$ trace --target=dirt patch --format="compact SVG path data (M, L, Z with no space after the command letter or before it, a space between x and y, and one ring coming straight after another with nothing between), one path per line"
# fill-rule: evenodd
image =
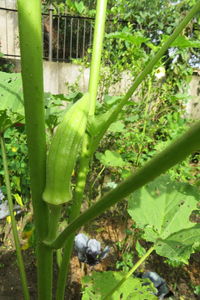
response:
M134 249L134 238L127 239L126 232L131 225L129 219L125 216L122 218L110 214L97 219L91 224L86 226L82 231L92 238L95 238L101 241L103 247L107 245L111 246L111 251L108 257L100 264L93 267L81 265L74 252L71 261L70 272L65 300L77 300L81 299L81 277L87 274L91 274L94 270L97 271L116 270L116 262L121 259L121 254L115 243L125 241L124 248L130 249ZM166 279L168 285L174 294L173 299L192 300L200 299L200 297L196 296L193 291L193 286L200 285L200 254L198 253L191 255L190 264L175 268L169 265L165 262L165 258L159 256L153 253L147 261L141 266L141 270L151 270L156 272ZM1 240L0 255L0 300L23 300L21 286L14 248L9 224L2 223L0 224L1 230L4 226L4 235L0 236ZM36 281L36 272L35 257L33 249L30 248L23 253L28 280L29 288L31 296L31 300L37 300ZM134 263L138 259L135 252L134 259Z

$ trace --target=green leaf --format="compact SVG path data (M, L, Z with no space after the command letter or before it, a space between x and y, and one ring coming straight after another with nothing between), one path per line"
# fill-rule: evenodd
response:
M171 235L165 240L160 240L157 244L155 249L158 254L172 259L173 260L179 260L184 263L187 263L189 258L191 254L195 252L196 248L200 247L200 224L196 224L198 225L195 225L190 228L181 230Z
M108 106L112 106L112 105L117 103L121 98L122 97L116 96L105 95L104 100L105 104L110 105Z
M119 153L113 151L107 150L106 150L104 154L103 154L99 152L96 153L96 158L99 159L102 164L109 167L122 167L126 165L126 164L121 157Z
M20 192L21 192L20 179L20 177L16 176L12 176L12 181L15 185L15 188ZM4 138L6 138L6 135L4 135Z
M198 285L194 287L194 292L196 295L200 295L200 285Z
M21 74L19 73L10 73L0 72L0 98L4 101L0 101L0 110L4 110L9 109L16 113L23 114L24 114L23 96L22 91L22 85Z
M85 276L82 280L83 293L82 300L92 300L94 299L99 300L104 298L116 285L125 275L123 272L115 272L109 271L107 272L95 272L90 276ZM141 300L150 299L148 300L158 299L152 294L156 290L150 285L142 285L142 280L137 278L129 277L116 292L112 295L110 300L119 300L119 299L123 300L128 299Z
M124 124L122 121L117 121L113 123L112 123L109 128L108 131L110 131L114 133L121 132L125 131L124 130L125 125Z
M200 48L200 42L195 40L190 40L188 39L184 36L180 36L178 37L177 37L175 41L172 43L172 47L176 47L185 48L189 47L194 48Z
M22 91L22 87L21 74L13 73L14 74L8 73L0 72L0 132L4 132L7 128L16 123L23 120L24 116L24 109Z
M22 207L24 206L21 196L18 194L13 194L14 197L17 203Z
M135 247L139 257L141 257L145 255L146 253L146 251L144 247L143 248L139 242L138 240L136 243L136 247Z
M195 243L199 234L200 237L200 225L196 225L188 220L193 210L197 209L197 204L199 200L199 195L198 190L189 184L176 182L171 181L168 176L162 176L131 195L129 202L128 212L140 228L144 229L144 238L148 241L155 243L156 252L161 255L173 259L179 260L186 262L190 255L194 250Z
M107 34L106 33L106 37L110 39L111 38L120 39L131 43L137 46L139 46L143 43L147 42L148 40L149 39L141 35L141 33L137 32L133 35L133 34L127 31L122 31L120 32L115 32Z
M81 14L85 9L84 3L82 1L80 2L75 1L74 4L75 7L79 14L80 13Z

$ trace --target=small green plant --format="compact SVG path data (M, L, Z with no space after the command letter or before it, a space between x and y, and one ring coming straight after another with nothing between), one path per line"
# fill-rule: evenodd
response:
M121 260L116 262L116 269L118 270L122 270L124 272L128 272L131 267L132 269L133 265L133 257L132 253L128 252L124 252L122 255Z
M0 71L3 72L12 73L14 68L14 63L12 62L13 61L5 58L3 53L0 52Z
M200 285L197 285L193 287L194 289L195 296L196 294L197 296L200 295Z
M150 58L142 72L138 74L128 92L107 110L95 116L95 112L105 23L107 0L97 0L96 21L88 94L81 99L88 99L84 103L80 100L71 106L67 112L67 123L61 122L54 136L48 154L46 150L46 141L42 61L41 4L40 0L18 0L20 43L22 62L22 74L27 140L28 146L32 200L34 213L37 263L38 295L39 300L52 300L53 258L53 253L62 248L56 291L56 300L64 300L65 287L74 240L75 232L83 225L90 221L121 200L131 195L128 212L140 228L144 230L143 238L153 244L127 274L119 272L94 273L90 279L86 278L87 287L84 292L83 299L113 299L125 298L144 299L155 299L154 290L143 284L140 279L132 277L133 272L145 261L154 250L160 255L176 259L180 259L184 262L188 261L190 254L199 246L196 241L200 234L198 224L194 224L189 221L189 213L196 208L197 200L196 192L192 187L172 182L165 178L161 177L158 188L155 182L149 183L176 164L182 161L189 155L199 149L200 145L198 137L200 133L200 122L195 124L172 143L135 171L88 209L80 214L80 210L84 193L87 175L89 171L90 162L102 139L111 124L115 122L137 88L145 79L200 8L200 2L196 3L175 30L159 49L157 53ZM51 194L51 188L58 187L62 178L60 177L61 163L66 167L66 163L70 164L67 175L71 175L73 165L77 162L77 174L75 186L72 190L71 211L67 225L62 231L58 230L60 213L63 201L55 201L55 194ZM1 134L1 143L4 160L5 178L16 245L25 300L29 298L29 294L19 248L19 244L13 212L11 192L7 167L4 141ZM107 161L110 156L115 163L121 161L117 155L111 151L99 156L100 160ZM83 130L79 131L80 127L80 119L74 120L74 116L78 113L81 104L85 116ZM6 129L13 124L7 116L1 120L5 127L0 129L2 135ZM48 179L53 169L55 171L58 165L58 172L49 183ZM64 156L69 154L68 144L72 153L72 165L69 155L64 162ZM68 192L63 183L60 192ZM68 187L73 185L68 176L67 181ZM55 147L56 153L51 154L51 147ZM66 125L66 132L58 130ZM44 189L49 188L47 198ZM75 128L69 128L72 121ZM62 135L67 140L62 141ZM142 139L146 130L143 130ZM71 200L64 196L66 201ZM176 213L177 220L173 219Z

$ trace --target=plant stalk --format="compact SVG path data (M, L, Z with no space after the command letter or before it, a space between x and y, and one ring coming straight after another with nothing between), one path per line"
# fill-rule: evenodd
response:
M117 284L103 299L104 300L110 300L112 295L117 291L120 287L133 273L148 257L154 250L154 246L150 248L139 260L127 274L120 280Z
M95 26L93 44L93 48L91 64L90 71L89 85L90 105L90 109L89 116L93 116L95 111L96 102L98 86L100 70L101 57L103 45L103 41L105 29L106 13L107 4L107 0L97 0Z
M48 204L49 210L49 218L48 233L47 240L52 241L56 238L57 232L58 229L62 206L60 205L54 205Z
M38 297L39 300L51 300L52 296L52 258L53 252L46 247L41 241L47 236L48 228L48 209L47 205L42 199L42 195L45 185L46 163L46 146L45 127L43 89L43 66L42 55L43 51L42 47L41 2L40 0L18 0L18 11L19 29L22 71L22 76L24 100L27 140L28 148L32 198L37 245L36 253L37 257L37 265Z
M20 275L22 286L24 298L25 300L29 300L30 298L27 281L24 264L20 246L19 235L18 237L17 227L13 210L13 205L11 189L9 174L7 159L6 152L6 148L4 139L2 135L0 135L2 154L3 164L6 188L7 192L7 196L11 220L12 232L13 234L16 251L18 265L20 273Z
M102 50L103 46L103 42L105 27L106 14L107 0L97 0L96 16L95 23L92 58L90 71L89 88L88 88L90 100L90 105L89 116L92 117L94 116L98 87L100 68ZM76 186L72 204L72 209L69 220L70 223L79 216L84 191L88 172L89 168L90 155L89 154L89 138L87 134L86 134L83 141L82 151L80 159L80 163ZM72 253L75 234L75 232L65 241L65 245L62 258L62 262L60 267L57 284L56 295L56 300L60 300L64 299L65 287L67 277L69 270L71 254Z
M198 122L194 125L174 142L173 142L164 150L151 159L142 167L111 191L107 193L96 203L67 226L51 245L46 240L45 244L53 248L58 249L62 247L68 237L79 228L101 214L102 213L116 203L154 179L172 167L186 158L190 154L200 148L200 122Z
M90 158L88 155L88 138L86 134L83 141L82 152L82 154L80 158L80 164L76 185L72 205L72 210L69 219L69 223L71 223L75 218L79 216L80 212L85 185L89 168L89 164ZM69 272L70 261L71 255L73 248L75 233L74 233L68 237L65 242L65 246L63 252L62 260L59 271L57 284L56 295L56 300L62 300L64 299L66 280L67 280L67 276Z

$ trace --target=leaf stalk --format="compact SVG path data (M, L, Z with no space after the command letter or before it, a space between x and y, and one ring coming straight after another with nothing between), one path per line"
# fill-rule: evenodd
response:
M7 197L8 201L9 209L11 220L12 231L16 250L18 266L19 267L20 275L22 286L24 298L25 300L29 300L30 298L27 281L24 264L20 246L19 235L18 237L17 227L13 210L13 205L11 189L9 174L7 159L5 142L3 137L4 136L0 135L2 154L4 173L4 175L7 193Z
M116 292L127 279L133 274L136 270L148 257L154 250L154 246L150 248L139 260L127 274L120 280L117 284L103 299L104 300L110 300L112 295Z

